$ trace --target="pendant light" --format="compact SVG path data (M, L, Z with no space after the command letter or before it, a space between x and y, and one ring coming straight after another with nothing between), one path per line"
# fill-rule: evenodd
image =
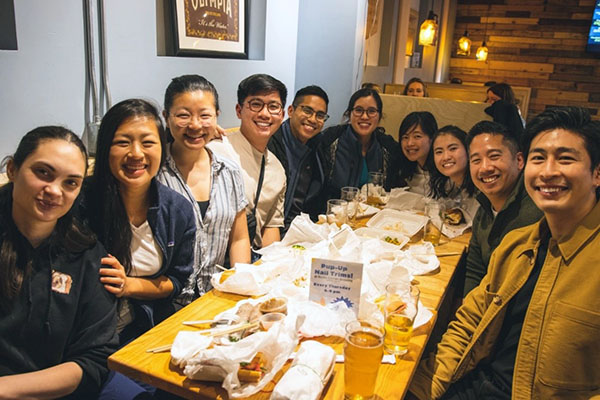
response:
M426 20L422 23L420 27L419 38L419 45L426 46L434 46L437 44L438 28L438 16L434 13L433 8L434 4L432 0L431 8L428 16Z
M468 32L466 29L463 35L458 41L457 55L463 55L467 56L470 55L472 42L470 38L468 36Z
M488 8L486 17L486 21L484 31L484 36L482 44L477 50L476 53L476 59L479 61L486 61L488 56L488 49L486 45L486 41L487 29L489 17L490 6L488 3Z

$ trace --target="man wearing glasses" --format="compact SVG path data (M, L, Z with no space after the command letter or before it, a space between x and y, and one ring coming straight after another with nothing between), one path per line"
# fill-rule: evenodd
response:
M240 130L209 144L210 149L237 162L241 168L245 193L248 203L246 210L250 240L254 248L264 247L280 239L279 229L284 225L283 215L286 181L285 172L280 162L267 148L268 141L278 129L283 121L287 90L284 84L270 75L256 74L245 78L238 86L237 95L236 114L241 121Z
M326 120L328 119L327 110L329 99L324 90L318 86L313 86L302 87L296 94L292 104L288 108L289 119L284 122L279 129L270 139L268 147L278 158L286 171L287 187L285 198L284 219L284 226L283 233L287 231L293 219L302 212L308 213L314 221L318 218L318 214L323 212L323 205L319 197L324 181L324 175L322 166L317 154L320 133Z

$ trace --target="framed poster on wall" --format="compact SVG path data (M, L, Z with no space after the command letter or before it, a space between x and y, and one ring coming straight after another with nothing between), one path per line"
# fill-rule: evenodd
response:
M247 0L172 0L172 8L174 19L174 36L175 42L174 46L176 55L228 58L239 58L244 59L248 58L247 47Z

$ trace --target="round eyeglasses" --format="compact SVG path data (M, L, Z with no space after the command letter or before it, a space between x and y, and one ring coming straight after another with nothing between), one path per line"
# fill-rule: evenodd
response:
M363 116L365 112L369 118L371 118L377 116L379 112L380 111L376 108L371 107L366 109L362 107L358 106L359 107L354 107L351 111L354 116L359 118Z
M252 111L257 113L262 111L265 106L267 107L267 111L272 115L279 115L283 109L283 105L278 102L272 102L266 103L259 99L254 99L247 102L248 108Z
M311 118L314 114L315 116L317 121L324 123L329 117L329 115L324 112L320 111L316 111L310 107L308 106L300 105L299 107L302 112L307 118Z

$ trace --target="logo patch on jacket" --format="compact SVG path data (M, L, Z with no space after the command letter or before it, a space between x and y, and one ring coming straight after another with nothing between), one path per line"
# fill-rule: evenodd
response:
M70 275L54 270L52 270L52 287L51 285L52 290L58 293L65 294L69 294L71 289L72 283L72 279Z

